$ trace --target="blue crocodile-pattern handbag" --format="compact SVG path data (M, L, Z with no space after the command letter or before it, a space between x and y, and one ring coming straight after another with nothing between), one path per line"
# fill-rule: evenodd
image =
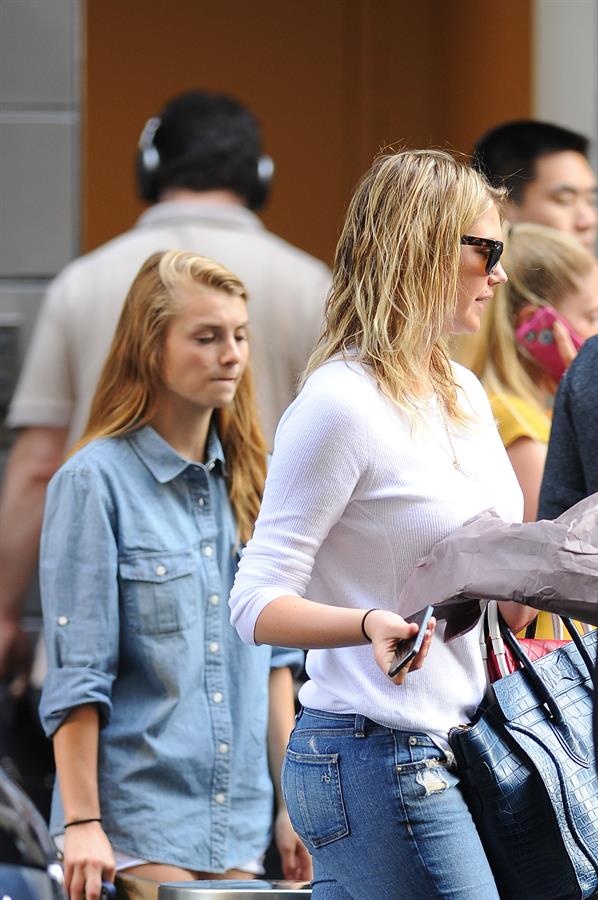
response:
M598 890L598 780L594 750L592 678L598 633L594 631L580 637L570 620L562 618L574 641L532 663L519 648L517 640L503 621L500 633L522 668L495 682L472 723L452 729L448 741L455 755L465 796L491 865L502 900L570 900L592 897Z

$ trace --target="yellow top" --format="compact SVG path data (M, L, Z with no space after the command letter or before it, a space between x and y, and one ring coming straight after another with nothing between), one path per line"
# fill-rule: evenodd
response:
M551 639L555 638L560 639L569 640L570 638L568 631L557 615L553 617L549 612L540 611L535 622L535 629L534 638ZM578 621L574 621L577 631L582 634L589 630L593 630L593 626L585 626ZM525 637L526 628L516 635L520 638Z
M549 414L533 406L526 401L510 393L502 393L489 396L493 412L503 444L508 449L518 438L525 437L547 444L549 439L551 421Z

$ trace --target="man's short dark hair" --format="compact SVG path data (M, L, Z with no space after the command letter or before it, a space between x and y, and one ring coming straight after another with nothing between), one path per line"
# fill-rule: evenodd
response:
M261 153L261 136L259 126L253 114L237 100L229 96L198 91L189 91L170 100L159 115L160 124L153 137L153 144L159 155L159 166L149 174L150 183L148 199L156 200L164 189L180 187L200 192L210 190L227 189L244 199L249 206L253 206L258 185L258 164Z
M589 150L589 142L588 137L551 123L531 120L520 120L506 123L488 131L475 144L472 165L484 175L494 187L504 186L508 189L510 199L521 203L524 187L536 177L535 165L538 158L558 152L573 151L581 154L587 158Z

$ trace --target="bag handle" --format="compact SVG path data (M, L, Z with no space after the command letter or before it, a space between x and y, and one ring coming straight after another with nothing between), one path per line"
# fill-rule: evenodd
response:
M487 628L479 643L484 647L482 656L486 659L486 647L485 643L486 633L490 638L501 677L505 677L510 673L506 661L504 644L500 622L506 624L500 615L497 601L489 601L486 610L485 621ZM594 662L575 625L570 617L553 614L552 618L557 620L561 626L560 630L562 635L562 626L564 625L576 647L590 675L594 668ZM529 637L529 630L533 625L535 631L535 620L526 629L526 638ZM519 659L518 653L515 658Z
M514 658L524 670L537 696L543 704L547 706L555 723L560 725L564 723L563 715L556 699L552 694L519 644L518 640L499 614L499 628L504 641L511 651Z
M486 663L487 650L485 640L486 625L491 639L493 651L502 677L510 674L505 657L505 644L509 648L513 657L518 663L520 668L524 670L538 698L548 709L555 724L562 725L566 724L558 702L544 682L531 661L521 647L518 640L501 615L496 601L490 601L486 607L485 624L480 642L483 649L484 662ZM573 622L569 617L560 617L568 632L591 676L594 668L594 663Z
M499 612L498 621L501 635L514 657L525 671L538 697L548 708L555 723L561 725L566 724L558 702L544 682L531 661L522 649L517 639ZM591 677L594 667L591 657L571 619L563 616L562 619Z

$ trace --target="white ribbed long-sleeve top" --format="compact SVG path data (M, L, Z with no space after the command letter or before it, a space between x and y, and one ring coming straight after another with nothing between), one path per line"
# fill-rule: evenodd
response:
M279 596L296 594L326 604L363 609L378 607L408 615L415 611L399 607L400 591L418 559L426 555L433 545L480 511L493 506L506 521L521 521L522 495L496 429L486 394L474 374L453 363L461 406L474 421L466 427L447 426L435 397L421 403L417 419L401 410L382 393L372 375L357 362L334 359L315 370L284 415L278 429L262 505L255 531L243 554L230 600L232 622L245 642L253 643L255 622L265 606ZM398 687L378 668L370 645L309 651L307 661L308 680L299 694L302 704L328 711L360 713L381 724L405 730L426 732L444 746L449 727L469 720L484 695L485 680L478 641L479 628L446 644L442 641L443 623L439 624L423 668L410 674Z

